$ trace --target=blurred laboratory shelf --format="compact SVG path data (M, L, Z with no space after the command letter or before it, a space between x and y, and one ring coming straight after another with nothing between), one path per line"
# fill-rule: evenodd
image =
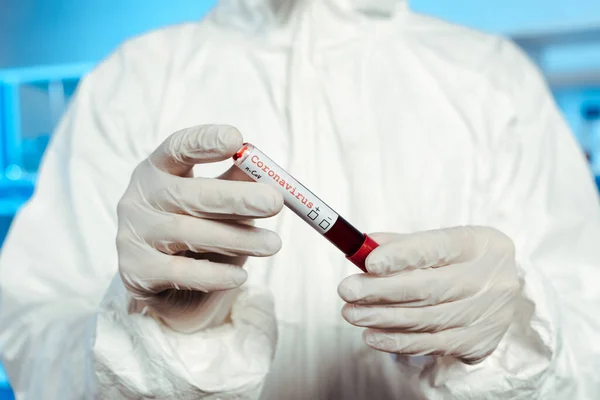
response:
M13 180L5 178L0 178L0 217L5 217L14 215L23 204L30 198L33 193L36 177L35 173Z
M37 66L18 68L4 69L0 69L0 83L10 84L39 83L63 80L79 79L90 71L96 65L93 63L76 63L76 64Z
M0 180L0 249L3 244L6 236L10 228L13 218L18 211L33 194L35 181L35 176L30 176L15 180L11 180L4 178ZM2 386L0 378L0 387ZM0 400L2 399L1 395Z
M3 368L1 364L0 367L0 400L14 400L14 396L10 388L10 387L6 373Z
M600 68L598 69L591 69L572 71L559 71L546 73L547 80L549 85L554 88L561 88L580 87L593 85L600 86Z
M13 392L9 389L11 388L0 388L0 400L15 400L15 399Z
M543 47L553 45L561 45L588 42L600 41L600 21L596 24L585 25L574 28L560 28L548 30L542 30L518 32L511 35L511 38L519 45L526 49Z
M580 26L576 28L562 28L514 33L510 37L530 55L540 66L544 72L550 86L556 88L600 86L600 20L596 23Z
M38 146L37 136L44 135L49 136L47 132L51 132L63 113L69 98L74 91L80 79L94 67L94 63L78 63L72 64L26 67L22 68L0 69L0 175L7 174L6 170L15 168L27 171L28 169L26 153L32 150L31 142L35 141L32 146ZM24 117L24 108L31 107L39 107L39 103L31 101L40 97L39 92L46 93L42 97L47 99L47 111L43 114L49 122L47 131L41 131L36 127L33 138L30 131L25 135L23 131L25 125L31 129L31 125L35 118ZM32 98L23 98L24 93L33 96L33 92L38 93ZM23 89L28 87L35 89L28 92ZM44 151L45 145L39 150ZM48 143L45 139L40 141ZM39 157L33 157L39 161Z

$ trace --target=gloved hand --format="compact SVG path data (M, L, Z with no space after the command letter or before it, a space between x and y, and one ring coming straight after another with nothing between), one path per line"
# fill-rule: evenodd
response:
M512 321L521 285L517 275L514 246L509 238L495 229L482 227L459 227L409 234L378 233L371 236L380 245L366 259L367 274L353 275L342 281L337 291L346 302L342 310L343 317L353 325L370 328L363 333L363 340L373 348L402 355L424 355L453 356L468 364L478 363L494 351Z
M189 332L204 328L210 323L222 321L229 311L222 300L225 290L236 288L246 281L248 275L242 267L247 256L271 256L281 248L281 241L276 233L252 226L248 219L269 217L278 213L283 205L283 199L277 191L266 185L253 182L241 182L249 179L234 166L217 179L192 178L192 167L197 164L221 161L231 157L242 145L242 135L234 127L206 125L189 128L175 133L168 138L145 160L135 169L128 188L118 205L118 230L117 243L120 276L126 288L132 295L131 310L142 311L156 317L175 330ZM215 292L207 297L206 292Z

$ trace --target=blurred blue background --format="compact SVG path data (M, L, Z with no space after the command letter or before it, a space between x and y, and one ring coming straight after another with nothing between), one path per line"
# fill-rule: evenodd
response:
M199 19L215 4L216 0L126 0L0 0L0 247L14 214L33 191L38 163L52 131L63 112L80 78L125 39L162 26ZM488 0L484 2L480 0L411 0L411 9L461 24L514 38L544 70L559 105L590 160L590 167L595 174L600 175L600 0ZM12 398L7 379L0 366L0 400Z

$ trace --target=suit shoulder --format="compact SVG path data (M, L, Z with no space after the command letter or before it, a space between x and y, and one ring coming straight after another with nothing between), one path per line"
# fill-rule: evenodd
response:
M491 62L498 62L503 63L505 59L509 61L518 58L520 62L528 62L527 58L511 40L496 34L489 33L447 22L433 17L412 13L402 29L403 34L406 38L418 51L435 53L440 60L461 68L474 69L489 68Z
M153 59L155 63L160 61L175 53L180 48L190 41L194 40L196 36L201 29L201 23L185 23L165 27L147 32L131 38L122 43L116 51L116 53L121 53L126 56L133 57L144 57Z

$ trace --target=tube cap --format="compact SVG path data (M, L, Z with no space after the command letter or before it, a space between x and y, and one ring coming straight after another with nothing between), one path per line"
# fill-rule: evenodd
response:
M365 264L365 261L367 257L371 252L380 245L376 242L366 234L364 234L365 238L360 248L352 255L345 257L350 261L361 269L362 271L367 272Z

